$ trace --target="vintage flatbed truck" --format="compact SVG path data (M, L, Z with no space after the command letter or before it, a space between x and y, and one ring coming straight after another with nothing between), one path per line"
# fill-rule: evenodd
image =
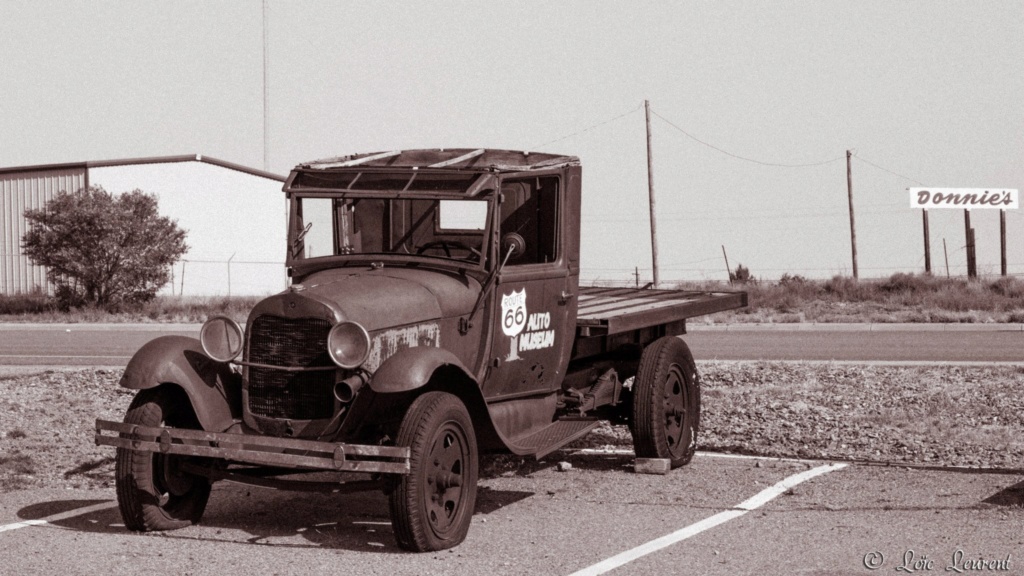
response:
M97 421L96 443L116 447L116 491L120 512L129 530L164 530L200 521L214 481L224 480L289 489L324 489L345 493L377 488L387 493L395 538L403 549L418 551L445 549L464 541L475 506L479 453L501 452L541 457L588 433L603 420L629 424L637 457L668 459L673 468L687 463L695 452L700 412L700 383L691 353L681 338L688 318L746 306L746 293L579 287L581 165L576 157L500 150L432 149L354 155L297 165L283 187L291 205L286 264L291 287L256 304L243 327L225 317L210 318L196 338L161 336L142 347L130 360L119 385L137 391L123 422Z

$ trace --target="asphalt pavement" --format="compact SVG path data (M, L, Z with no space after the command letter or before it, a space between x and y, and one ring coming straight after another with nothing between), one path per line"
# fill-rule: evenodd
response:
M908 573L896 569L921 563L917 572L952 573L977 560L1005 562L1006 570L987 570L983 573L1024 574L1024 477L1019 473L981 473L727 457L699 453L691 464L666 475L633 474L631 456L559 452L542 461L482 479L477 507L467 541L453 550L413 555L397 549L388 517L386 499L379 493L348 495L286 492L217 483L200 525L146 536L126 531L117 511L113 490L12 492L0 499L0 566L9 574L375 574L391 576L441 574L539 575L640 574L833 574ZM555 462L568 461L573 468L560 472Z
M1020 324L785 324L761 325L739 324L720 326L692 324L685 338L697 360L761 360L920 363L1024 363L1024 327ZM15 324L0 324L0 365L45 366L87 366L91 365L124 366L139 347L160 335L175 334L198 337L199 324Z

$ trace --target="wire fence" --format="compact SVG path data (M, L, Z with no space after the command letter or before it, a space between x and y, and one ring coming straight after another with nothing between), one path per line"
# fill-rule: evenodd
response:
M240 295L260 295L278 292L286 288L289 282L283 262L264 261L185 259L175 264L172 268L171 283L161 290L160 294L191 296Z

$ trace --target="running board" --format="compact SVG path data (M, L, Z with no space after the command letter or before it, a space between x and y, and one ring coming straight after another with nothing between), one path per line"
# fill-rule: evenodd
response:
M600 424L600 420L588 419L562 419L554 422L536 432L524 437L516 439L514 444L518 454L532 454L535 458L540 459L567 444L584 436Z

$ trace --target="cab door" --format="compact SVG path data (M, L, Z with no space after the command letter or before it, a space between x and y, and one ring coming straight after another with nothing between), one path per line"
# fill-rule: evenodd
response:
M504 398L541 397L558 391L574 336L575 297L569 292L576 283L570 281L570 269L561 233L563 226L562 182L558 174L505 179L501 184L500 223L500 238L514 232L524 239L525 250L511 258L499 274L492 302L493 310L490 371L484 385L484 394L489 401Z

